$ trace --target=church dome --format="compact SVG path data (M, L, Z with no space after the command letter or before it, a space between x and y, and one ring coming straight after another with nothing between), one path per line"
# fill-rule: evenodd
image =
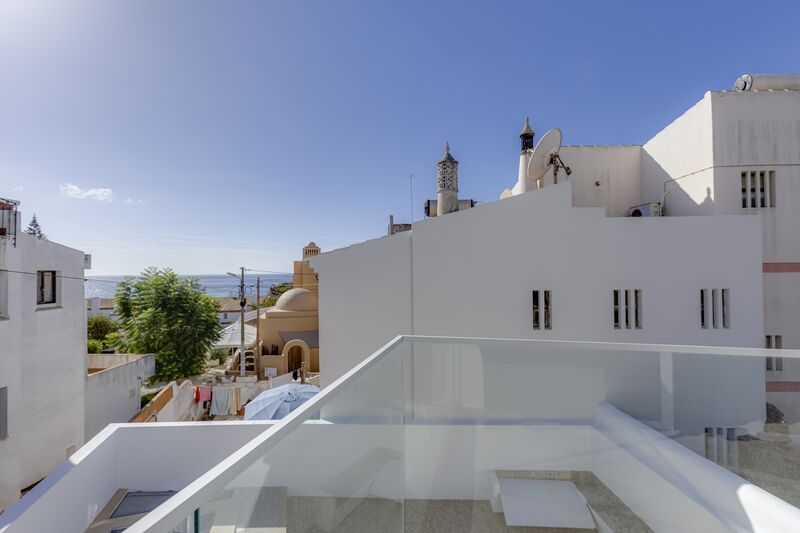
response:
M274 308L285 311L316 311L318 308L318 299L315 293L307 289L301 288L293 288L281 295Z

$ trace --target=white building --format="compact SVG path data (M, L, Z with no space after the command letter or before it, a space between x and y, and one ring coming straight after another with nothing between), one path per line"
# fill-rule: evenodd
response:
M86 299L86 308L88 317L99 315L102 315L114 320L118 318L115 312L114 303L114 298L108 298L92 297Z
M0 232L0 473L0 509L4 509L19 498L21 490L40 480L84 443L84 389L86 377L86 315L83 280L85 263L85 254L50 241L38 239L19 230L16 203L0 199L1 224L5 230Z

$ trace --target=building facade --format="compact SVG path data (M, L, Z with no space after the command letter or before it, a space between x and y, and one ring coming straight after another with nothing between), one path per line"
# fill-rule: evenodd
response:
M555 153L571 171L556 173L554 164L535 186L473 209L415 223L410 231L323 254L311 262L320 275L320 342L326 353L320 364L324 382L328 383L398 333L474 336L795 348L800 347L800 332L790 326L800 314L800 243L795 237L800 221L793 207L800 198L800 96L798 91L726 92L712 92L642 146L565 146ZM767 359L761 371L769 370L769 390L795 390L800 383L789 362ZM530 163L535 133L527 120L521 135L520 175L523 182Z
M4 509L20 497L20 491L40 480L84 443L84 390L86 378L86 306L84 298L85 253L20 232L15 225L7 225L0 239L0 386L0 508Z

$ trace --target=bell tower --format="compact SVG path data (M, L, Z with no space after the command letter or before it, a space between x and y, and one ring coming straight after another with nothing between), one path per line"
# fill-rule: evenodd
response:
M439 216L449 213L454 212L458 210L458 161L450 154L449 143L445 144L445 153L437 164L437 176L438 186L436 215Z

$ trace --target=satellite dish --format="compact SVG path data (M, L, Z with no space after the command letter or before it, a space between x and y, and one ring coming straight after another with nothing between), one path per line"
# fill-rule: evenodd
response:
M529 184L534 184L545 175L547 171L553 164L561 146L562 138L562 133L560 129L555 128L548 131L539 141L534 149L528 162L527 177Z

